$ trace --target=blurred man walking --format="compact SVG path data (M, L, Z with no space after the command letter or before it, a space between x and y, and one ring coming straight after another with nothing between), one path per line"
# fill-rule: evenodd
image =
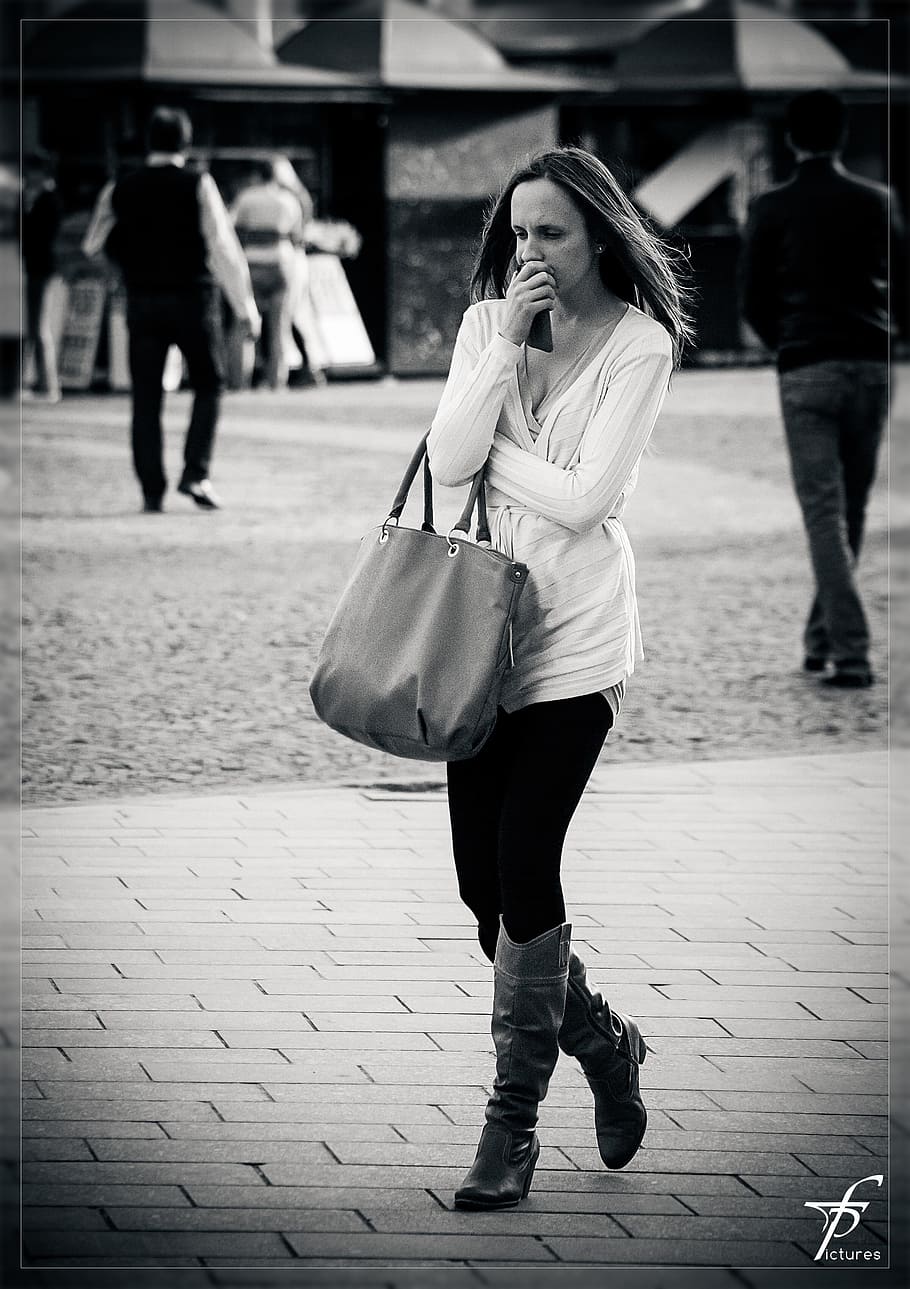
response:
M794 484L807 533L817 590L804 632L804 670L823 674L830 660L834 670L822 678L825 685L860 689L874 683L869 658L869 629L854 575L862 540L865 512L887 414L889 349L892 330L888 299L889 243L894 254L903 249L897 211L887 188L849 173L839 160L847 128L842 100L828 91L815 91L795 97L787 109L787 141L798 163L793 178L757 198L750 212L741 265L742 306L745 317L768 348L776 350L782 410ZM892 279L898 289L903 277L892 262Z
M164 368L169 347L175 343L184 355L195 396L185 444L183 473L177 489L205 509L216 509L220 504L211 486L209 471L217 422L224 366L219 285L242 325L258 336L260 325L245 258L212 176L184 168L193 133L188 116L181 109L156 108L148 125L146 165L102 190L82 247L89 257L103 249L121 267L127 292L130 372L132 389L132 450L147 512L160 512L167 483L164 468L161 418Z

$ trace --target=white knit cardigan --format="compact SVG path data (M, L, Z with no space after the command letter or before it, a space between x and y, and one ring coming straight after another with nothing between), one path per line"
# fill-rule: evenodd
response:
M513 644L514 660L501 701L508 712L529 704L608 690L630 675L642 654L632 551L620 517L637 479L638 465L665 396L672 367L672 341L663 326L631 305L592 359L551 403L538 424L519 385L517 367L524 350L498 334L506 302L492 299L468 308L456 340L449 376L429 435L428 448L433 476L443 485L463 485L488 460L487 489L493 547L528 565L530 575L516 617Z

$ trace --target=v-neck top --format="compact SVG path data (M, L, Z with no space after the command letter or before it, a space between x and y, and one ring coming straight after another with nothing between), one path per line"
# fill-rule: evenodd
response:
M672 367L672 343L666 330L653 318L631 305L575 374L532 415L517 371L524 350L498 334L505 312L504 300L487 300L468 308L458 334L448 378L427 442L433 476L443 485L465 485L486 461L487 496L493 547L529 566L529 579L519 604L513 631L514 664L506 679L501 702L508 712L529 704L609 690L625 681L643 655L635 588L634 558L620 517L637 481L639 463L665 396Z
M624 311L611 326L607 334L594 335L574 359L557 377L553 384L544 393L535 406L528 370L528 346L522 346L522 357L516 368L519 393L529 430L535 439L541 430L549 405L571 386L603 349L609 334L619 325L631 306L627 305Z

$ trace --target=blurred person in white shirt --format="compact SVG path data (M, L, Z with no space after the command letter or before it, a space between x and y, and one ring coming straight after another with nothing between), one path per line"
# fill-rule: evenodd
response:
M272 390L287 387L289 371L289 351L292 347L291 320L301 290L305 288L305 258L302 254L306 224L313 205L305 188L298 182L300 191L292 190L287 181L286 171L294 172L286 158L256 162L251 171L251 180L232 204L231 215L248 263L256 303L263 319L264 378Z

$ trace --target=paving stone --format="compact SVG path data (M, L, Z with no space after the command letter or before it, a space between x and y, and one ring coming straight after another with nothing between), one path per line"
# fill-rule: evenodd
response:
M666 1173L684 1173L687 1168L713 1170L719 1173L738 1174L768 1173L777 1176L797 1175L812 1176L816 1171L795 1156L784 1152L683 1150L669 1150L653 1149L645 1145L627 1167L629 1172ZM580 1168L586 1170L597 1168L599 1157L597 1150L566 1145L562 1152Z
M305 1059L300 1053L348 1051L362 1054L364 1046L363 1034L346 1032L302 1031L278 1031L270 1034L269 1039L291 1062ZM427 1034L420 1032L373 1033L369 1037L370 1051L425 1052L436 1051L443 1046ZM242 1050L249 1043L262 1043L262 1035L245 1034L241 1031L218 1029L221 1035L232 1051Z
M634 1238L672 1240L693 1240L795 1242L799 1239L811 1239L818 1225L809 1210L795 1207L787 1217L755 1216L708 1216L624 1215L622 1225Z
M682 1128L696 1132L775 1133L794 1132L802 1136L809 1134L826 1135L830 1133L838 1137L884 1130L887 1124L886 1116L776 1113L772 1111L728 1111L678 1110L673 1116Z
M726 1018L724 1027L732 1036L772 1039L833 1039L855 1043L859 1040L879 1039L888 1035L886 1022L856 1020L817 1020L807 1016L803 1020L793 1021L758 1018Z
M791 1176L747 1173L744 1169L741 1175L742 1181L761 1196L784 1197L792 1196L801 1200L818 1198L816 1191L825 1192L820 1197L823 1201L828 1198L839 1199L847 1189L862 1177L881 1171L885 1177L885 1187L888 1183L887 1171L877 1164L873 1156L866 1156L859 1172L842 1173L838 1175L831 1174L808 1181L813 1194L807 1194L807 1184L804 1179ZM876 1192L875 1187L871 1185L867 1188L871 1193L869 1197L882 1198L881 1191ZM867 1173L867 1164L872 1164Z
M596 1239L580 1237L547 1237L547 1245L561 1261L607 1264L624 1263L669 1267L685 1264L704 1266L726 1266L730 1265L787 1267L808 1265L811 1258L794 1245L782 1242L746 1241L631 1239Z
M283 1205L275 1208L179 1208L161 1209L108 1207L105 1211L116 1229L123 1231L195 1231L208 1232L277 1231L290 1227L299 1232L366 1232L369 1228L364 1218L351 1209L297 1208Z
M864 1152L852 1153L845 1149L841 1154L825 1155L797 1150L793 1153L798 1160L820 1177L839 1176L846 1172L855 1174L856 1178L867 1176L877 1173L888 1174L888 1154L887 1150L880 1157Z
M388 1165L301 1165L273 1162L263 1167L262 1174L270 1187L322 1185L338 1186L343 1178L351 1187L374 1185L382 1189L440 1187L446 1190L454 1189L464 1177L465 1169L463 1165L454 1166Z
M186 1185L186 1193L199 1209L233 1210L240 1209L299 1209L308 1211L320 1209L358 1210L386 1194L381 1187L368 1187L324 1183L298 1186L288 1185L225 1186L191 1183ZM439 1207L420 1187L389 1187L388 1193L403 1210L415 1204L429 1202Z
M484 1235L410 1235L404 1236L373 1234L340 1238L327 1235L307 1235L285 1230L284 1234L296 1254L303 1258L343 1257L347 1261L363 1259L381 1260L387 1263L428 1259L434 1261L449 1260L543 1262L555 1261L552 1253L533 1237Z
M314 1052L299 1053L294 1061L278 1052L265 1053L263 1059L243 1060L247 1053L222 1048L218 1054L212 1053L197 1061L176 1057L169 1065L163 1062L156 1051L154 1060L147 1056L143 1061L143 1066L155 1084L171 1082L187 1083L197 1080L202 1083L214 1076L223 1084L234 1083L251 1084L298 1083L312 1080L337 1084L354 1084L367 1081L367 1077L353 1059L345 1061L342 1054Z
M366 1119L380 1131L380 1125L394 1123L403 1127L412 1124L450 1124L452 1117L435 1105L412 1102L363 1102L358 1094L357 1103L351 1104L350 1099L332 1101L313 1096L302 1102L298 1099L288 1102L258 1104L246 1102L235 1103L220 1098L216 1104L217 1118L213 1115L214 1122L190 1123L170 1121L168 1116L162 1115L162 1122L172 1136L193 1136L197 1128L200 1135L216 1130L221 1121L257 1129L264 1125L297 1125L304 1129L362 1123ZM478 1090L474 1095L480 1105L483 1094Z
M484 1106L490 1091L480 1082L474 1085L461 1084L433 1086L429 1084L393 1083L383 1084L371 1083L356 1086L356 1100L360 1107L382 1104L427 1104ZM272 1102L294 1102L303 1099L306 1103L325 1102L349 1105L353 1100L350 1086L325 1084L314 1090L313 1086L276 1084L269 1089ZM227 1091L221 1099L231 1100L231 1094ZM402 1071L406 1078L410 1071Z
M279 1235L272 1233L245 1232L241 1233L194 1231L190 1232L170 1231L163 1233L140 1231L118 1232L108 1230L104 1232L58 1232L40 1231L29 1233L26 1242L26 1257L92 1256L101 1259L119 1260L123 1256L135 1259L169 1257L169 1265L180 1265L174 1260L182 1250L185 1257L226 1256L244 1260L259 1256L287 1257L287 1247Z
M106 992L71 994L67 991L31 1000L23 999L23 1024L45 1028L52 1025L54 1015L72 1011L74 1018L64 1018L63 1025L68 1028L79 1022L74 1017L87 1013L100 1015L102 1022L106 1023L104 1014L108 1011L134 1013L141 1007L140 1015L149 1012L164 1012L170 1014L178 1012L200 1013L200 1005L187 991L181 994L160 994L153 991L134 991L120 996Z
M523 1207L521 1211L514 1211L467 1214L458 1210L443 1210L436 1206L406 1213L392 1206L383 1207L366 1205L361 1211L377 1232L387 1234L456 1234L513 1236L586 1235L615 1238L628 1234L621 1225L605 1212L548 1212Z
M861 1095L831 1094L823 1095L807 1091L799 1092L767 1092L762 1095L761 1102L763 1110L785 1113L799 1113L880 1115L888 1113L888 1096L866 1092ZM756 1098L749 1093L736 1090L712 1089L711 1098L721 1109L742 1110L755 1110Z
M109 980L119 980L121 976L111 962L75 962L57 963L23 963L21 970L22 982L36 978L63 980L70 978L87 978Z
M722 1068L726 1058L737 1057L768 1060L768 1042L764 1039L735 1038L728 1035L693 1037L673 1035L672 1039L658 1035L649 1029L645 1035L651 1053L659 1055L663 1052L688 1056L699 1055L715 1058ZM855 1047L844 1040L802 1039L785 1039L779 1036L774 1045L774 1059L787 1057L798 1059L810 1058L827 1060L856 1059L858 1053Z
M320 1141L289 1141L257 1140L229 1137L225 1140L187 1140L109 1139L99 1138L91 1140L92 1149L99 1160L107 1162L121 1161L140 1162L158 1161L180 1163L187 1161L205 1163L216 1161L243 1164L257 1164L264 1161L285 1161L296 1164L331 1163L332 1155Z
M76 1088L79 1096L89 1100L111 1098L115 1090L117 1098L122 1100L201 1101L211 1101L223 1096L236 1100L245 1099L253 1101L268 1100L269 1096L257 1083L240 1081L223 1083L183 1082L168 1083L164 1082L113 1080L106 1084L102 1081L82 1080L75 1082L65 1082L43 1079L41 1085L41 1095L49 1099L71 1096Z
M80 1139L63 1136L46 1140L30 1138L24 1139L20 1156L23 1162L50 1160L61 1162L80 1161L91 1161L94 1156L86 1143Z
M181 1185L194 1180L212 1183L220 1181L225 1183L250 1184L257 1175L249 1165L234 1163L192 1163L177 1162L117 1163L102 1162L82 1163L27 1163L23 1168L23 1183L38 1186L49 1183L99 1185L106 1182L123 1184L138 1183Z
M74 1207L54 1206L40 1207L32 1205L24 1212L25 1226L28 1231L51 1230L55 1231L70 1230L106 1230L110 1229L99 1210L86 1207Z
M460 1166L466 1171L473 1161L480 1130L480 1123L472 1134L463 1133L468 1139L460 1144L443 1139L440 1143L422 1143L416 1145L400 1140L394 1143L365 1141L333 1136L331 1129L325 1133L325 1143L331 1155L343 1165L367 1165L384 1163L391 1167L402 1165L422 1168L436 1166ZM554 1146L542 1146L537 1166L538 1170L553 1169L565 1169L571 1166L566 1154ZM265 1170L271 1177L270 1166L273 1159L268 1159ZM266 1154L268 1149L262 1146L259 1153Z
M115 1127L118 1123L135 1122L145 1124L166 1118L172 1120L181 1118L202 1121L218 1118L210 1103L198 1101L176 1102L172 1100L151 1100L133 1099L124 1101L119 1096L120 1086L112 1086L107 1097L83 1097L68 1087L62 1096L39 1100L23 1106L23 1122L36 1121L50 1124L65 1121L98 1120ZM251 1110L254 1103L244 1102Z
M22 1078L27 1079L59 1079L67 1075L70 1063L62 1051L56 1048L39 1048L23 1051L22 1056ZM137 1063L133 1060L130 1064L138 1073Z
M21 1122L22 1139L52 1139L69 1136L78 1136L84 1138L106 1137L162 1139L166 1136L162 1126L155 1122L115 1122L109 1119L101 1120L89 1120L70 1119L45 1121L29 1120Z
M273 1010L266 1005L261 1013L245 1012L239 1013L228 1010L203 1010L193 998L188 998L186 1006L177 1010L167 1018L175 1031L194 1030L210 1033L229 1025L248 1030L284 1031L298 1028L313 1033L312 1026L301 1011L286 1011ZM132 1009L139 1004L133 1003L117 1009L100 1008L97 1014L110 1032L115 1033L120 1029L131 1030L141 1025L144 1012ZM155 1027L162 1022L155 1016Z
M172 1027L165 1029L105 1029L97 1028L56 1029L30 1028L22 1034L24 1048L58 1046L70 1053L75 1049L129 1048L146 1050L160 1048L179 1051L185 1049L224 1049L215 1032L200 1032ZM262 1043L261 1033L257 1040L257 1045Z
M202 1151L203 1144L225 1146L232 1142L254 1143L261 1153L271 1151L273 1144L278 1143L289 1150L295 1144L323 1142L329 1139L343 1141L369 1141L375 1143L401 1143L404 1130L374 1120L358 1123L327 1123L322 1118L319 1122L301 1123L296 1122L224 1123L187 1124L177 1123L166 1125L168 1136L175 1142L191 1142ZM431 1121L437 1129L447 1122L439 1112ZM427 1125L427 1131L432 1133L435 1129ZM271 1158L280 1158L285 1156L272 1154Z
M33 1206L77 1206L88 1209L120 1204L126 1206L148 1206L155 1208L189 1206L191 1201L187 1198L182 1185L134 1184L98 1180L76 1183L54 1180L53 1175L48 1181L40 1183L22 1182L22 1199L25 1212Z

